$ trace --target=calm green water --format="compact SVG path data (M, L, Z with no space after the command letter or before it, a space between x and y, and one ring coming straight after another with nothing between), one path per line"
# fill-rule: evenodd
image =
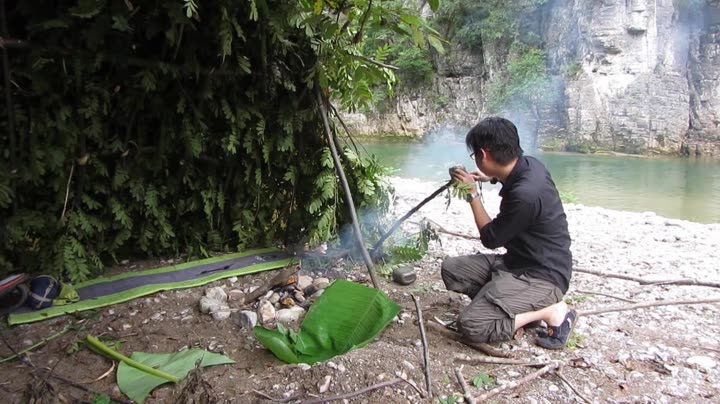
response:
M549 169L559 190L573 195L579 203L619 210L636 211L652 211L662 216L708 223L720 222L720 161L692 159L644 158L567 154L534 153ZM455 164L463 164L467 167L474 167L462 142L444 140L428 143L364 142L364 148L385 164L397 169L396 176L438 181L448 178L447 168Z

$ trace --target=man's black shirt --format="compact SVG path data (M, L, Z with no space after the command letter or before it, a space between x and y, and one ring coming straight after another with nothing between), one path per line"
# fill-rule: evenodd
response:
M480 230L482 244L489 249L505 247L507 252L504 256L504 263L510 272L520 274L525 273L529 276L549 281L559 287L563 293L567 292L571 276L572 260L570 249L571 240L569 235L566 217L559 195L551 176L542 163L534 158L521 156L505 182L500 192L502 199L498 216Z

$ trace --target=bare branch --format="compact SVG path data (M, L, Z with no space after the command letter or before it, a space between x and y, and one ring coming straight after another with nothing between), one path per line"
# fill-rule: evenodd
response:
M366 393L386 387L392 386L405 381L403 378L397 378L392 380L376 384L354 392L336 396L307 401L303 404L318 404L352 398Z
M610 294L602 293L603 292L585 291L578 290L575 292L582 294L586 294L603 296L608 297L627 302L632 303L637 303L637 301L632 300L628 299L618 296Z
M623 306L592 310L578 311L578 316L583 316L594 315L611 312L616 312L632 310L644 308L675 305L687 305L711 303L716 303L720 302L720 298L713 298L709 299L687 300L664 301L656 302L649 302L634 304Z
M434 397L433 396L431 383L430 368L430 363L428 343L424 325L422 311L420 307L419 300L414 294L410 294L415 304L417 312L418 318L418 322L423 348L424 365L426 384L426 389L430 398Z
M589 404L592 404L592 401L585 397L569 380L564 377L559 369L557 370L555 374L579 397L585 402Z
M476 404L475 400L471 393L462 373L463 366L462 365L458 368L455 368L455 374L460 385L463 391L464 397L466 402L470 404Z
M574 272L590 274L598 276L614 278L638 282L641 285L669 285L692 286L705 286L709 287L720 288L720 282L712 281L701 281L693 279L689 279L685 278L681 279L657 280L650 280L643 278L627 275L613 273L582 268L573 268Z
M475 397L477 401L485 401L501 393L518 387L536 379L548 373L560 368L562 366L561 362L553 362L540 369L520 379L498 387L484 394Z
M508 358L512 357L512 354L501 349L496 348L486 343L475 343L467 341L462 338L462 335L434 322L429 321L425 323L429 329L441 334L447 338L457 341L469 347L493 357Z

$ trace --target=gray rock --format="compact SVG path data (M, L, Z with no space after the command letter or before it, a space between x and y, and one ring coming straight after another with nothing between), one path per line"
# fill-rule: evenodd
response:
M330 280L327 278L318 278L313 281L313 285L319 289L323 289L329 286L330 284Z
M243 311L237 312L231 314L231 318L234 324L241 328L251 330L257 325L258 319L257 313L252 311L244 310Z
M415 366L408 361L406 360L405 359L402 363L405 368L409 371L413 371L415 370Z
M284 324L297 321L304 315L305 311L302 307L296 306L295 306L277 311L276 318L277 322Z
M211 298L207 296L203 296L200 300L199 305L201 312L207 314L211 313L220 309L219 308L225 304L215 299Z
M236 283L238 281L238 277L237 276L233 276L233 277L228 278L228 281L232 284Z
M228 292L228 300L231 301L243 302L245 297L245 293L241 290L237 289L233 289Z
M205 293L206 296L217 301L223 302L227 301L228 297L226 292L225 292L223 288L219 287L211 287L213 288L208 288Z
M257 311L257 316L260 323L264 325L274 322L276 313L274 306L270 302L266 300L262 300L259 305Z
M231 311L228 309L223 308L217 311L211 313L214 320L219 320L219 321L228 319L231 315Z
M269 297L268 299L270 303L274 304L279 302L280 300L280 295L276 293L272 293Z
M294 295L294 299L299 303L304 303L306 299L305 298L302 292L296 292Z
M303 275L298 277L297 286L300 290L303 290L309 286L313 284L313 279L312 277Z

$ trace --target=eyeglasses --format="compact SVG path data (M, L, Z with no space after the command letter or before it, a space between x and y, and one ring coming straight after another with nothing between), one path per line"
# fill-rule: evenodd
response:
M470 155L470 159L473 160L475 159L475 153L471 153Z

